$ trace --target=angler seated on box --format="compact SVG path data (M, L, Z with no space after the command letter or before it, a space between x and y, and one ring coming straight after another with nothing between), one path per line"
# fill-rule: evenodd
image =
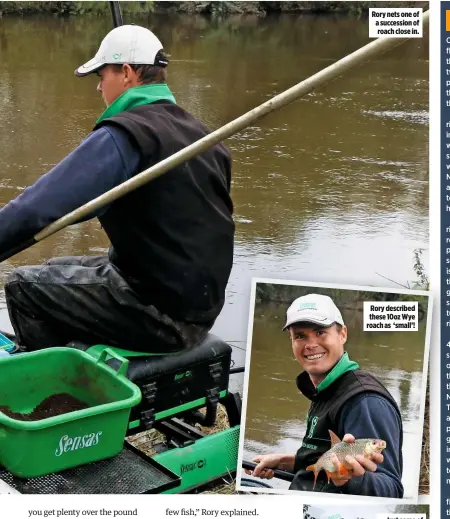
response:
M350 360L344 348L347 338L347 330L339 310L329 296L310 294L295 300L287 311L287 319L284 330L289 330L294 356L304 370L297 378L297 386L301 393L311 401L307 419L307 429L301 446L295 454L271 454L258 456L252 459L259 464L251 471L247 469L245 473L268 480L274 476L273 468L293 472L295 476L289 488L293 490L312 491L397 498L403 497L402 472L402 445L403 435L401 414L395 401L386 388L370 373L360 370L358 364ZM349 444L347 448L340 448L341 452L326 454L340 439ZM360 445L355 439L370 439L369 445Z
M153 353L175 352L189 348L204 340L223 306L226 286L232 266L234 233L233 206L230 196L231 172L230 154L223 145L218 144L174 168L156 179L118 199L90 216L98 218L111 243L108 256L73 256L51 259L41 266L21 266L11 274L5 286L6 302L17 340L27 351L61 345L74 340L89 344L104 344ZM157 37L146 28L133 25L124 25L113 30L104 38L95 57L75 71L78 76L97 74L99 81L97 89L101 93L107 107L86 139L62 161L0 210L0 253L5 253L31 239L47 225L205 136L211 132L206 126L179 106L166 83L167 58Z

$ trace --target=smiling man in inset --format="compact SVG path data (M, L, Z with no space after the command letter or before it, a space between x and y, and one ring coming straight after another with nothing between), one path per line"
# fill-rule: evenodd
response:
M292 490L313 491L398 498L403 497L402 472L402 440L403 436L401 414L395 401L386 388L370 373L360 370L358 364L350 359L344 348L347 338L347 331L341 313L330 297L317 294L310 294L296 299L287 310L287 319L283 330L289 330L294 356L304 371L296 378L297 386L301 393L312 402L307 417L307 427L302 444L296 454L273 454L257 456L252 460L258 463L253 471L245 471L253 476L270 479L275 475L272 469L280 469L296 473L290 486ZM352 443L357 438L371 438L384 440L387 444L384 454L374 454L369 458L347 456L345 461L351 468L346 475L334 475L329 483L324 472L320 473L314 488L314 475L307 467L312 466L331 447L330 430L346 442ZM335 456L333 460L337 470L340 464Z

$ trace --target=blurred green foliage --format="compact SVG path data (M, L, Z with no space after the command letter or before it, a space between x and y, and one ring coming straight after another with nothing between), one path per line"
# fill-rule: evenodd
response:
M12 14L17 15L42 14L48 14L56 16L88 15L101 15L110 14L109 2L93 1L0 1L0 16ZM121 2L120 6L123 14L132 13L149 13L153 11L153 2L149 1L137 1L135 2Z
M340 288L320 287L267 283L258 282L256 286L256 291L255 295L257 304L266 302L289 304L299 297L312 293L330 296L341 311L345 314L345 310L354 311L363 311L363 301L382 302L418 302L418 317L419 321L423 321L427 314L428 300L427 296L414 295L407 292L401 293L395 293L379 291L359 290L355 290Z
M275 2L270 1L258 2L244 2L240 1L180 2L122 1L121 6L123 14L138 13L149 13L155 10L163 11L197 13L220 17L233 14L243 14L250 13L263 15L274 12L342 13L349 13L353 15L367 15L369 7L374 7L374 2L336 1L291 2L287 1ZM0 1L0 16L7 15L49 14L57 16L102 15L109 13L108 2L87 1ZM402 7L426 7L428 2L419 3L412 1L399 2L389 1L376 2L376 7L398 7L400 2Z

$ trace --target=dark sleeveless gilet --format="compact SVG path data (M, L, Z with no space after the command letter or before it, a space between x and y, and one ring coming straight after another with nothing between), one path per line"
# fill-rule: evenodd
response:
M145 304L151 304L174 319L189 322L212 323L224 305L224 295L233 260L234 221L232 217L233 207L229 192L231 180L230 156L224 145L218 144L196 157L182 163L154 180L112 203L99 219L111 242L109 258L121 271ZM102 121L95 128L112 125L127 131L141 153L140 171L151 167L211 132L208 128L177 105L163 100L134 108Z

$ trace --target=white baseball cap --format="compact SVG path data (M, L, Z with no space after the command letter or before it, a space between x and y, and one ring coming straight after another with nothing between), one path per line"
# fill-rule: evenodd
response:
M288 309L286 314L287 320L283 330L296 323L303 322L309 322L326 327L331 326L334 322L344 326L344 322L341 313L330 297L324 295L314 294L310 294L297 298Z
M169 63L166 58L158 58L157 53L164 48L159 39L149 30L143 27L134 25L124 25L116 28L109 32L103 40L95 56L90 60L74 71L77 76L84 76L96 71L106 64L143 64L165 66Z

